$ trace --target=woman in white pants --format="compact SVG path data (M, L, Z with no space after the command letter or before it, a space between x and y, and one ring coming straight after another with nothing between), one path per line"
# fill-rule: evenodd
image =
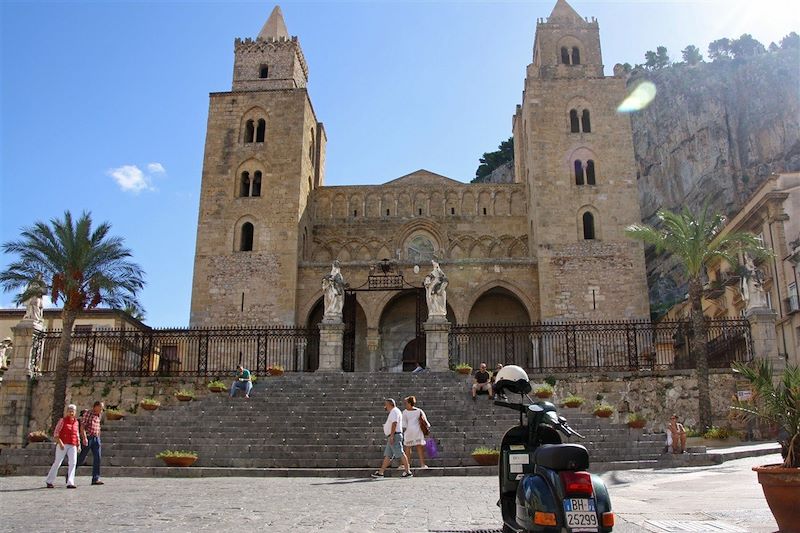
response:
M47 476L46 481L47 488L54 488L53 484L57 476L58 470L62 463L65 456L67 456L68 460L67 488L76 488L74 479L78 452L80 448L79 425L75 416L77 408L74 404L70 404L67 408L66 416L59 420L53 432L53 437L56 444L55 453L55 459Z

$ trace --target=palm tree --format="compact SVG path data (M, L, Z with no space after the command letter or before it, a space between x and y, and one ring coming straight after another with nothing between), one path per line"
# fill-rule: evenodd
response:
M690 340L690 348L695 360L698 385L699 421L703 429L710 428L712 421L709 382L706 323L702 312L703 275L708 265L721 259L732 265L738 264L738 254L747 253L760 258L771 256L771 252L763 246L760 240L751 233L743 232L720 233L726 222L725 217L719 214L710 214L706 203L698 217L686 208L679 214L663 209L656 214L661 223L656 227L640 224L634 224L625 229L628 236L655 246L658 252L667 252L680 260L687 273L693 335Z
M85 211L75 222L70 212L66 210L63 219L53 218L49 224L39 221L31 227L23 228L19 240L4 243L3 250L6 254L18 256L0 275L0 285L6 292L23 289L16 299L19 304L44 292L50 294L53 303L62 302L62 329L55 374L52 420L53 426L63 414L65 401L69 359L74 321L81 312L103 303L113 308L123 308L129 304L137 305L135 293L144 286L144 273L138 265L128 260L132 253L124 246L122 238L109 236L111 226L104 222L93 230L91 215Z

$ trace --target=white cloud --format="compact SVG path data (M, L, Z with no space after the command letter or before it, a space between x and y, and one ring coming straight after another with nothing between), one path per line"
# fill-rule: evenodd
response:
M150 173L157 173L162 174L166 173L166 171L162 164L158 162L152 162L147 165L147 168Z
M150 177L146 175L135 165L123 165L123 166L109 170L107 174L113 178L123 192L130 192L137 194L143 190L154 190L152 186Z

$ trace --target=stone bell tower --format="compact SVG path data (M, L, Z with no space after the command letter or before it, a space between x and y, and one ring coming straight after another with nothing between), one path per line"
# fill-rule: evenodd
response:
M641 221L629 116L615 112L626 93L625 79L617 77L604 77L598 21L581 18L565 0L558 0L549 17L537 22L532 64L528 65L522 103L517 108L513 123L515 143L515 172L517 181L526 183L530 201L529 218L529 239L531 251L537 257L542 320L601 320L649 317L643 246L624 236L626 226Z
M295 322L297 271L307 237L309 216L307 206L311 191L323 183L326 138L322 123L317 121L307 90L308 68L298 38L289 36L280 8L276 6L256 38L236 39L232 91L211 93L203 169L191 305L191 326L254 325L274 323L290 324Z

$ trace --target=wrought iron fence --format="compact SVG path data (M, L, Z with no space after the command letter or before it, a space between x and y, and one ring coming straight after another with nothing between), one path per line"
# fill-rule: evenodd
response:
M694 368L695 362L689 351L689 341L693 332L689 321L665 321L654 323L647 321L606 321L602 322L574 322L509 325L485 324L452 326L449 337L450 364L468 363L475 369L482 361L492 366L497 363L518 365L532 372L549 371L553 372L602 370L613 371L627 371ZM708 359L710 368L728 368L733 361L748 361L752 359L752 347L749 321L743 320L707 320Z
M124 330L116 329L73 332L69 358L69 374L88 376L154 376L217 375L234 371L237 364L241 364L256 374L264 374L269 366L280 365L287 371L314 371L318 365L319 333L317 329L276 326L261 328L161 329L143 330ZM61 343L61 331L55 330L41 333L34 348L37 370L44 374L55 371L58 351Z

